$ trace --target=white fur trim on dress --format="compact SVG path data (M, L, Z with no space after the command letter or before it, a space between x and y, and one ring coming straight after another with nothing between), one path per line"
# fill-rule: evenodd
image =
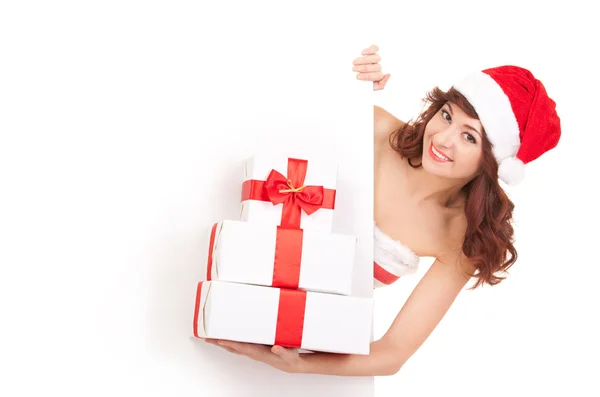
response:
M419 257L415 254L407 247L398 241L394 240L386 234L375 224L374 227L374 261L380 266L388 272L393 274L398 277L415 273L418 269Z
M499 163L507 157L511 157L516 155L520 146L520 140L519 127L509 99L500 86L492 77L483 72L479 71L471 74L467 76L453 86L466 97L469 102L473 105L486 132L486 134L493 146L494 155Z

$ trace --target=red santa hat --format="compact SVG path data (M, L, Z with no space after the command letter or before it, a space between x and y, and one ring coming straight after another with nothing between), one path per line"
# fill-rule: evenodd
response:
M556 104L547 94L544 86L530 71L516 66L502 66L473 73L465 77L454 86L474 107L485 130L487 137L493 145L493 151L499 165L498 174L499 178L509 185L517 184L524 179L525 165L557 145L561 134L560 119L555 109Z

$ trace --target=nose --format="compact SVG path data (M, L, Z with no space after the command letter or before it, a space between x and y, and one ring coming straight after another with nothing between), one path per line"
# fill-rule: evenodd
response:
M454 140L456 133L451 126L436 133L434 138L436 146L444 147L447 148L451 148L454 144Z

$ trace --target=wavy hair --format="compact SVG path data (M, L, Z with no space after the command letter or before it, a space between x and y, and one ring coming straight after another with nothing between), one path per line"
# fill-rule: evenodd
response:
M471 288L473 289L486 283L493 286L499 283L506 278L496 273L505 272L517 261L517 252L513 244L513 235L512 216L514 205L499 184L498 175L498 164L492 152L492 145L483 132L483 159L478 173L462 190L466 196L465 212L467 223L467 227L462 246L463 254L475 263L477 271L472 276L477 278L477 283ZM422 157L424 132L427 124L446 102L450 101L458 106L469 116L478 119L478 115L473 107L463 95L451 87L446 93L436 86L432 91L428 92L423 100L424 105L429 104L416 120L404 124L390 135L390 143L393 149L406 159L411 167L419 168L422 164L414 164L414 160Z

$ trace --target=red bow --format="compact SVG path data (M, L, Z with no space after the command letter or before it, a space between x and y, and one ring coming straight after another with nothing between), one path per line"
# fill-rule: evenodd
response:
M283 204L282 222L281 226L285 228L300 228L301 209L309 215L321 208L323 204L324 190L323 186L304 186L304 180L306 175L307 165L307 160L289 159L288 166L288 176L287 178L279 172L273 169L266 180L265 187L269 199L274 205Z
M242 193L242 200L256 200L269 201L274 205L283 204L281 222L280 226L284 228L300 228L302 210L309 215L321 208L333 209L335 201L335 190L327 189L322 186L305 186L304 182L306 175L308 160L289 158L288 163L288 177L273 169L269 174L266 181L248 180L244 182Z

